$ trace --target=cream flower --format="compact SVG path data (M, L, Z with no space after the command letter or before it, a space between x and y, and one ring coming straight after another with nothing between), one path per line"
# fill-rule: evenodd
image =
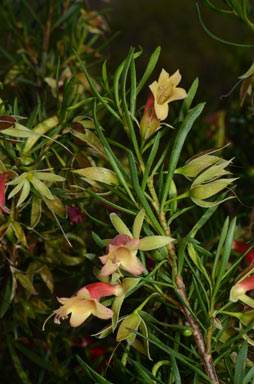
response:
M106 251L106 254L99 258L104 265L100 273L101 277L109 276L120 267L132 274L140 275L144 271L144 267L140 263L136 256L139 249L140 250L147 251L156 249L164 246L170 243L173 239L166 236L149 236L139 239L140 234L145 215L143 208L137 215L133 224L133 233L131 233L129 229L116 213L112 213L110 216L111 221L115 228L119 233L109 244Z
M110 319L113 315L113 311L100 303L99 304L99 299L104 296L113 295L117 296L122 295L123 291L119 285L114 286L106 283L101 282L97 282L86 286L78 291L73 297L69 298L56 298L62 306L58 309L53 311L53 313L50 317L55 314L54 322L60 325L60 320L65 319L71 314L70 321L70 325L73 327L77 327L81 325L91 314L101 319ZM48 319L45 321L44 326Z
M168 113L168 103L173 102L171 101L179 100L183 99L187 97L186 91L182 88L177 88L177 86L181 80L181 76L178 69L171 77L163 68L159 77L158 82L154 81L149 87L154 97L154 106L156 115L158 119L163 120L167 119Z

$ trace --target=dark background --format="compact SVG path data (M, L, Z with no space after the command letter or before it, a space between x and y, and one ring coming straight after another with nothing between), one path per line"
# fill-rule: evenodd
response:
M89 10L96 9L112 8L108 16L111 32L120 31L120 35L110 44L110 63L114 69L127 56L130 46L141 46L144 52L137 62L138 72L143 72L149 57L155 48L160 45L162 50L159 62L153 75L153 81L157 76L163 66L170 74L179 69L183 77L181 86L188 88L194 79L198 76L200 80L198 99L208 101L209 110L224 108L229 101L227 97L220 101L220 96L227 94L236 83L238 76L245 72L252 63L253 49L239 48L223 44L214 40L206 34L199 21L196 6L196 0L113 0L109 1L97 0L88 0ZM210 31L221 38L233 42L251 44L253 39L247 27L233 17L222 16L207 8L202 1L198 1L203 21ZM223 2L218 0L219 5L223 7ZM238 96L239 87L234 94Z

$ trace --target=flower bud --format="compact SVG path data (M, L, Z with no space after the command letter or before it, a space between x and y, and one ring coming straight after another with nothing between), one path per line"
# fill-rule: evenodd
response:
M206 154L206 155L196 157L190 160L182 167L177 169L175 173L184 175L187 178L194 178L198 176L201 172L213 165L219 163L224 160L222 159L217 156L210 155Z
M232 162L232 159L228 161L222 159L218 162L216 164L212 165L198 175L194 180L192 184L189 192L189 196L193 201L196 204L202 207L206 207L207 208L212 206L217 205L224 201L228 200L232 198L231 196L223 200L217 202L213 202L205 201L205 199L209 198L215 195L224 189L229 185L234 182L237 178L228 178L230 179L223 178L219 178L225 175L230 174L230 172L224 169Z
M140 123L140 127L141 135L142 139L147 140L155 132L159 129L160 125L160 121L156 116L154 108L154 95L150 94L147 100L145 107L143 116Z

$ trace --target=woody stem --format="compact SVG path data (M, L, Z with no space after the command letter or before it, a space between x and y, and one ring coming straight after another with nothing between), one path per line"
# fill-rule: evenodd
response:
M177 257L173 243L171 243L167 246L169 253L169 264L172 266L174 262L175 279L176 285L176 290L182 299L185 305L181 305L181 309L186 319L190 325L193 329L193 336L195 340L198 349L206 372L208 376L211 380L213 384L219 384L219 382L213 362L211 354L207 350L205 341L199 325L188 308L191 308L190 304L188 300L185 285L181 276L178 275L177 266ZM163 228L168 236L170 236L171 232L166 219L164 211L160 211L160 221Z
M190 325L193 329L193 335L203 363L206 372L208 376L211 380L213 384L219 384L219 382L210 352L210 348L207 350L205 341L199 325L196 320L191 313L188 308L191 308L187 296L185 285L181 276L178 275L177 266L177 257L175 247L173 241L167 245L167 247L169 254L169 263L171 267L174 265L175 278L176 284L176 289L183 301L187 305L181 305L181 309L186 319ZM166 219L165 212L161 209L159 201L153 183L152 176L148 180L147 185L150 193L153 199L153 206L159 218L161 225L167 236L171 237L171 231ZM189 192L187 192L179 196L175 199L171 201L187 197ZM144 171L143 167L140 168Z

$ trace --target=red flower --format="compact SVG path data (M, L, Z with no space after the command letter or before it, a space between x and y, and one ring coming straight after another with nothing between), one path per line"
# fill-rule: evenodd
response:
M6 213L10 213L8 209L4 206L5 202L5 185L6 179L7 177L5 173L1 173L0 176L0 213L1 215L1 210L5 212Z
M237 251L243 254L250 248L250 245L244 242L238 241L233 241L232 245L232 249ZM251 249L245 256L245 260L248 265L254 265L254 249Z
M71 222L77 224L81 224L82 222L82 218L86 216L81 210L79 207L75 206L67 205L67 210L68 216Z

